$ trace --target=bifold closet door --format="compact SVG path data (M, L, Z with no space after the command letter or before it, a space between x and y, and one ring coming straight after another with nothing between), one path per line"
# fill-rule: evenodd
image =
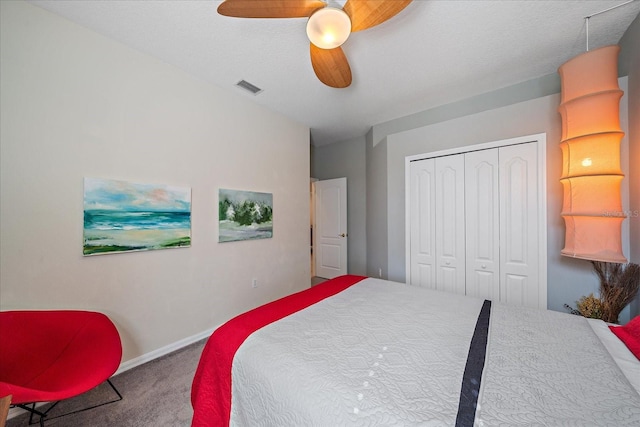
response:
M500 301L513 305L532 307L540 307L539 264L538 223L538 190L538 166L536 144L529 143L499 148L500 184L500 256L501 260Z
M464 154L454 155L435 158L435 166L436 188L435 192L436 254L436 289L465 295L465 205Z
M512 305L545 308L546 290L540 287L539 232L539 199L538 170L538 148L537 143L524 143L419 160L410 162L410 190L409 194L410 284L498 301Z
M499 236L500 224L499 210L500 206L499 183L499 149L485 150L465 153L465 167L466 259L466 294L472 296L498 301L500 300L500 240Z
M435 158L411 162L410 165L410 244L410 284L432 289L436 289L436 274L435 235L436 226L435 219Z
M464 154L415 161L410 163L410 231L410 284L461 294L465 294L465 278L464 167Z

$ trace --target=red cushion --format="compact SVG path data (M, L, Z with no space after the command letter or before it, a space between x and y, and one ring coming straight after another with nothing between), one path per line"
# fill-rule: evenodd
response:
M121 341L117 330L108 317L100 313L84 311L68 311L12 311L0 312L0 342L2 346L0 353L0 396L12 394L12 403L24 403L61 400L86 392L108 379L118 368L122 355Z
M637 316L624 326L610 326L611 331L621 340L622 340L632 353L640 360L640 316Z

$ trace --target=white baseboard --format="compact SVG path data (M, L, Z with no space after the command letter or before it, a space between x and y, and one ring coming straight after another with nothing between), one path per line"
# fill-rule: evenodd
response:
M151 361L175 351L201 340L211 335L217 327L214 327L189 337L180 340L165 346L122 363L114 375L114 376Z
M156 359L187 346L210 336L217 327L209 329L189 337L180 340L127 361L121 363L118 369L114 374L114 376L124 372L148 362ZM14 407L9 410L7 419L10 419L25 413L26 411L20 408ZM37 408L46 404L49 402L41 402L36 404L36 408Z

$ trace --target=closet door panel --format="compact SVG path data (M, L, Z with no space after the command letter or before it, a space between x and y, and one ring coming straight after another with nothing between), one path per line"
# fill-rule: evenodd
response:
M494 149L465 153L465 190L466 228L466 294L477 297L498 301L500 297L499 216L499 157L498 148Z
M533 305L527 304L527 289L530 285L529 278L525 275L506 274L504 279L505 281L504 290L505 294L502 297L501 302L504 302L510 305L523 306L529 306L534 307Z
M511 305L520 305L532 307L538 307L539 280L538 275L539 262L538 257L537 167L537 152L535 144L530 143L499 148L500 176L500 228L501 288L501 300Z
M465 233L464 178L464 155L457 155L435 158L435 175L436 179L435 196L436 213L435 217L436 229L436 289L462 294L465 294Z
M411 232L410 236L411 258L411 270L410 274L411 284L429 288L436 289L436 259L435 252L436 248L435 239L435 159L427 159L410 163L410 187L411 191L410 210Z

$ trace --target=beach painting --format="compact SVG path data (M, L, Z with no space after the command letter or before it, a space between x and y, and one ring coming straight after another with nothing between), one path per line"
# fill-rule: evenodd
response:
M94 178L84 178L84 238L83 255L92 255L171 248L186 247L191 246L191 189L157 184L140 184L123 181Z
M226 242L258 239L273 238L273 195L269 193L219 189L219 242Z

